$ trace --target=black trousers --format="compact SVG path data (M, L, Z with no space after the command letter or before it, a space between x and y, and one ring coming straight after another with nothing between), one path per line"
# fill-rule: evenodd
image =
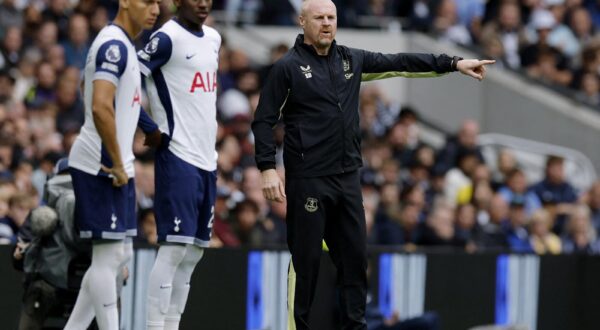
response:
M287 212L287 241L296 275L295 291L293 306L296 329L309 329L309 312L315 293L322 250L322 241L324 238L329 248L330 255L337 269L337 282L340 295L341 320L343 329L367 329L365 318L366 293L367 285L366 272L367 266L365 218L358 170L349 173L313 178L286 178Z

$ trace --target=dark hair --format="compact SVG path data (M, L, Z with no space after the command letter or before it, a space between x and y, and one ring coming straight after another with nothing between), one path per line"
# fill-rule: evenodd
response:
M525 173L519 168L514 168L509 170L506 176L507 180L511 179L514 176L519 174L524 175Z
M564 158L559 156L553 155L549 155L546 161L546 167L548 167L555 164L560 164L564 163Z
M239 214L243 209L250 208L254 213L258 214L260 210L259 211L259 207L257 203L249 199L246 199L240 202L235 206L234 213Z

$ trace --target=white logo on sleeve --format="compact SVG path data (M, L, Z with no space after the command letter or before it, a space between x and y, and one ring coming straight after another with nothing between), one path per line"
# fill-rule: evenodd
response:
M115 73L118 73L119 69L117 65L111 63L105 62L103 62L101 66L102 69L108 70Z
M117 219L118 219L114 213L111 216L111 221L112 223L110 227L114 230L114 228L115 230L117 226L116 223Z
M310 65L305 66L307 67L300 66L301 69L306 78L308 79L312 77L312 71Z
M157 37L155 37L145 46L144 51L148 54L152 54L156 52L158 48L158 44L160 39Z
M181 223L181 220L176 217L175 217L174 221L175 225L174 230L175 232L179 232L180 230L179 224Z
M141 51L138 51L137 56L146 61L150 61L151 59L149 55L143 50L139 50Z
M106 59L111 62L115 63L119 61L121 58L120 50L118 45L110 45L105 54Z
M318 201L316 198L308 197L305 204L305 209L309 212L314 212L318 210Z

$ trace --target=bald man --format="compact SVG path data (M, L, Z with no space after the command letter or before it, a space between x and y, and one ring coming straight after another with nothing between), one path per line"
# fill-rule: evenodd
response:
M383 54L336 45L337 18L335 5L330 0L307 0L302 5L299 20L304 32L298 36L294 47L274 65L263 89L252 126L255 137L256 164L262 173L263 193L268 200L280 202L287 198L288 247L292 255L291 269L296 271L295 278L290 276L289 306L293 311L289 329L309 329L309 313L316 286L323 238L329 247L332 259L337 267L343 329L367 329L364 317L366 300L366 269L367 265L365 220L358 169L361 165L358 101L361 80L394 76L415 77L439 76L455 70L481 81L485 75L485 66L493 61L466 60L445 55L417 54ZM275 143L272 129L282 117L285 124L284 157L286 182L284 186L275 168Z

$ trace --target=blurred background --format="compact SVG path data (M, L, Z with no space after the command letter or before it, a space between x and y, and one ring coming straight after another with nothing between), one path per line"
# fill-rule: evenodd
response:
M338 43L380 52L427 52L497 60L483 83L455 74L433 79L390 79L363 84L360 97L361 129L364 166L361 171L370 252L373 301L383 320L405 320L435 310L443 329L465 329L477 326L523 329L597 329L600 324L592 315L600 306L600 294L593 278L600 278L600 239L600 181L596 181L600 162L600 33L600 0L335 0L338 10ZM214 0L212 14L207 24L219 30L224 40L219 54L218 93L218 190L211 248L198 270L189 310L202 307L203 312L184 319L189 329L202 317L214 329L284 329L287 261L285 218L285 203L269 203L262 195L260 173L255 166L250 124L271 65L293 45L295 35L301 31L295 22L301 0ZM21 274L13 272L10 261L19 230L30 211L41 204L44 184L58 160L67 155L84 119L84 109L80 92L81 74L88 48L95 36L116 14L118 2L103 0L2 0L0 7L0 243L3 247L6 297L0 300L2 318L17 323L21 296ZM124 290L123 329L144 328L143 289L153 259L156 242L153 207L154 185L153 151L144 146L141 130L135 140L139 235L137 254L129 267L130 279ZM334 268L324 264L323 293L332 290ZM282 157L283 126L275 127L278 144L278 168L283 176ZM158 27L172 16L173 2L164 0ZM324 318L336 324L335 307L324 306ZM236 282L221 291L214 289L219 278ZM143 32L137 46L144 45L152 31ZM238 310L234 318L222 313Z

